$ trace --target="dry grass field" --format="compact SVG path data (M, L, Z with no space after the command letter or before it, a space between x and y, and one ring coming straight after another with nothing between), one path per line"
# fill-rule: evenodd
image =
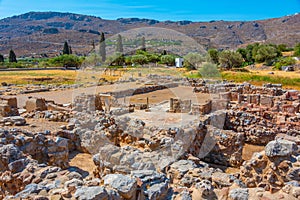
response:
M52 84L56 85L80 83L89 84L108 82L113 82L122 79L127 79L131 77L139 77L137 76L145 77L150 74L169 75L179 77L190 77L199 78L198 71L188 71L185 69L169 68L159 67L161 68L147 67L142 68L133 68L109 69L105 71L101 70L97 71L91 70L79 71L71 70L52 70L20 71L6 71L0 72L0 82L5 82L9 84L23 85L28 84L40 84L45 85ZM221 78L239 83L248 82L255 85L260 86L266 83L281 83L284 88L291 88L300 90L300 71L289 72L273 70L271 68L262 70L258 69L249 69L249 72L237 72L227 71L221 72Z

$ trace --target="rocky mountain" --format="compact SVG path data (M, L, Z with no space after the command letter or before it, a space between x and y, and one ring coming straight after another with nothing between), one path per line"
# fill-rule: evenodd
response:
M70 13L48 12L31 12L24 14L11 17L0 20L0 53L6 55L10 49L14 49L18 56L38 56L42 54L52 55L59 54L66 39L72 46L73 51L79 54L87 54L92 48L93 41L97 44L100 32L105 32L107 38L122 32L142 27L148 27L170 29L176 31L194 39L205 48L235 48L249 43L258 42L284 43L291 46L300 41L300 14L272 19L253 21L217 21L203 22L181 21L159 21L150 19L128 18L120 18L116 20L108 20L97 17ZM180 34L176 34L171 41L181 41ZM153 40L150 35L144 35L147 41L150 37ZM137 34L132 37L138 37Z

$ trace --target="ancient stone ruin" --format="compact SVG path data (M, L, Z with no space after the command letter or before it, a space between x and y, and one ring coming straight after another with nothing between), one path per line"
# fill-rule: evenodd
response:
M285 90L279 85L268 84L263 87L258 87L248 84L237 84L222 82L209 84L204 82L192 81L193 86L186 86L184 81L177 80L175 85L167 83L172 88L183 87L196 95L211 93L211 98L199 103L187 98L172 97L157 105L147 102L145 110L139 103L122 105L117 100L127 95L128 91L120 91L90 95L78 95L72 104L67 106L43 99L31 98L26 103L26 111L19 116L16 99L1 99L1 114L4 118L11 115L24 118L31 123L31 119L44 120L52 126L60 125L54 130L35 131L25 129L31 124L16 127L17 124L0 123L0 199L95 199L157 200L172 199L176 200L195 199L230 199L234 200L249 199L300 199L300 162L299 149L300 115L299 111L300 93L294 90ZM145 94L164 89L164 86L143 86L138 92L130 91L132 95ZM166 115L169 120L164 127L153 125L153 121L158 123L162 114ZM71 160L80 155L88 155L74 166ZM94 166L91 171L85 170L86 165ZM176 121L175 116L180 116L181 122ZM139 120L139 116L145 117Z

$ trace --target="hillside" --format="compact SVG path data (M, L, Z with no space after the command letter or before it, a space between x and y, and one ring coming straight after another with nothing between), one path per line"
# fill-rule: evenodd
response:
M72 47L74 53L81 54L86 54L91 50L93 41L98 42L100 32L105 32L108 38L113 35L121 32L141 27L157 27L175 30L188 36L194 39L206 48L212 47L219 48L233 48L250 43L259 42L285 43L292 46L296 43L300 41L300 14L280 18L255 21L237 21L233 22L225 21L196 22L186 21L160 21L149 19L127 18L122 18L115 20L107 20L96 17L69 13L47 12L31 12L28 13L0 20L0 54L7 54L10 49L14 49L18 56L38 56L43 53L51 56L59 53L65 40L68 40ZM180 37L173 39L180 41Z

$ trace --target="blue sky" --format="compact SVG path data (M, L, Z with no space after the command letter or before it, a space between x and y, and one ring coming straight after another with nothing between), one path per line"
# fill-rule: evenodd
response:
M0 0L0 19L11 16L25 13L31 11L53 11L68 12L91 15L101 17L105 19L115 19L123 17L125 18L130 17L148 18L160 20L187 20L198 21L221 20L253 20L279 17L296 13L300 11L300 0L253 0L249 1L237 0L176 0L169 1L157 0L133 0L129 1L103 0L78 0L74 1L68 0Z

